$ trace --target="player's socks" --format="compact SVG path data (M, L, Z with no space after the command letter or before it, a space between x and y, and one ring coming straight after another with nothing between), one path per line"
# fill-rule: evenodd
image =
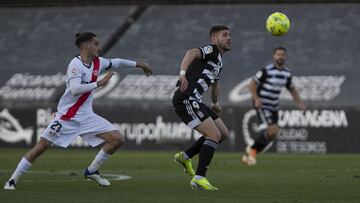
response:
M16 169L12 175L10 179L10 180L13 179L17 184L18 179L25 173L29 170L32 164L32 163L28 161L24 156L19 163Z
M14 190L17 182L20 177L29 170L32 164L32 163L28 161L24 156L20 161L16 169L13 173L9 180L5 183L4 189L9 190Z
M184 152L182 152L181 155L184 160L191 160L191 158Z
M261 135L255 142L253 146L252 145L251 149L255 149L257 151L255 152L260 152L270 143L272 139L268 136L266 132L264 131Z
M201 148L206 139L203 135L202 137L199 138L191 147L186 150L185 149L185 153L190 159L196 155L199 154Z
M199 180L205 177L199 175L195 175L194 178L195 180Z
M105 162L110 156L111 155L106 153L101 149L98 153L93 161L88 168L87 168L90 173L93 173L99 170L99 169Z
M208 139L207 138L201 148L199 156L199 163L197 168L196 175L205 177L206 176L206 172L210 164L217 147L218 143L212 140Z

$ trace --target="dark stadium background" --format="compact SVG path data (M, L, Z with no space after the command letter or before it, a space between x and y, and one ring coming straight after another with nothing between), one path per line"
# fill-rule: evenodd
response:
M126 144L113 155L101 169L101 174L111 181L111 187L100 187L84 178L84 171L99 150L90 148L79 138L66 150L53 147L36 160L29 171L17 183L15 191L7 191L0 188L0 202L167 202L218 202L325 203L358 203L360 199L360 149L359 145L360 115L360 66L360 1L350 0L199 0L187 1L167 0L0 0L0 186L8 180L22 157L34 145L44 129L51 120L58 101L64 90L64 76L68 63L78 53L74 43L75 33L82 31L93 31L99 36L103 46L103 56L142 60L151 64L154 71L153 77L146 78L140 70L121 70L106 88L98 91L94 103L95 112L113 122L126 137ZM219 102L223 108L222 118L230 130L230 138L218 148L207 175L212 184L218 187L220 191L193 191L189 184L190 179L174 161L174 154L188 146L198 136L180 121L171 108L171 99L179 73L179 65L187 49L207 44L209 27L218 24L224 24L230 27L232 34L232 50L224 55L224 68L221 74ZM251 104L247 87L248 80L257 70L271 62L271 52L276 45L288 48L288 67L295 73L294 81L308 108L305 114L300 113L287 94L282 95L278 139L269 148L269 152L257 156L258 165L250 167L240 162L245 146L258 136L258 122ZM267 33L265 27L266 18L275 11L282 11L290 18L291 28L286 36L274 37ZM198 158L194 157L192 163L196 168ZM209 94L204 102L209 103Z
M179 70L179 66L186 49L207 44L209 27L216 24L224 24L230 27L232 32L232 50L224 56L224 70L221 75L220 88L220 103L224 108L223 117L231 132L231 138L219 148L223 151L243 151L247 142L258 135L256 129L257 121L251 108L246 82L256 71L270 62L272 49L277 46L285 46L289 52L288 66L297 77L296 82L308 108L306 114L301 116L287 94L283 95L280 121L281 131L278 139L269 150L281 153L360 153L358 132L360 117L359 75L360 54L359 50L360 6L356 1L323 1L309 0L267 1L263 0L243 1L201 1L117 1L113 0L41 1L15 1L0 1L0 54L2 58L0 70L0 116L1 122L0 147L28 147L34 144L48 122L64 89L64 75L68 62L78 53L73 41L75 33L82 31L94 31L100 38L103 45L103 56L143 60L153 65L154 77L146 79L139 70L120 70L120 77L113 80L111 86L102 92L95 101L95 111L116 124L125 135L127 139L126 149L174 150L183 147L197 136L186 128L172 110L171 98ZM288 35L281 37L274 37L265 32L265 20L269 14L280 11L288 15L292 24ZM80 140L73 147L87 147Z

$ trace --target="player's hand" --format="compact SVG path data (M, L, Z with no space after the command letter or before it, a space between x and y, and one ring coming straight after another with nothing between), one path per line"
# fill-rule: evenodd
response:
M179 82L180 80L180 91L182 91L182 92L186 90L188 86L188 82L185 76L186 75L180 75Z
M142 68L145 74L145 75L149 77L151 74L152 76L152 71L150 65L146 63L143 63L143 64Z
M261 106L261 99L260 98L256 98L254 101L255 108L260 108Z
M142 62L136 62L136 66L143 69L144 72L146 76L150 76L152 73L151 66L149 64Z
M108 72L107 72L105 76L100 80L97 82L97 86L100 87L106 85L113 75L117 74L116 72L112 71Z
M299 109L304 113L306 111L306 107L304 103L300 102L302 103L299 103Z
M214 104L213 102L212 106L212 110L217 114L220 115L222 111L222 109L220 105L218 104L220 103L216 103Z

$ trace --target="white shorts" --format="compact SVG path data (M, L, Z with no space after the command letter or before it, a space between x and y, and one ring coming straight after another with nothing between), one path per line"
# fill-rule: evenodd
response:
M75 120L62 120L57 115L51 122L41 136L47 140L58 146L66 148L70 145L77 136L80 136L84 140L91 146L94 147L102 144L105 140L96 136L98 134L112 131L117 130L110 122L103 118L95 114L93 114L85 119L79 120L73 119Z

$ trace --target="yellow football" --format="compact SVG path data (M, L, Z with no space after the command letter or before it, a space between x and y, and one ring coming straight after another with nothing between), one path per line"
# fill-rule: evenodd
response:
M274 36L280 36L284 35L289 31L290 27L290 21L286 15L277 11L269 16L266 22L266 30Z

